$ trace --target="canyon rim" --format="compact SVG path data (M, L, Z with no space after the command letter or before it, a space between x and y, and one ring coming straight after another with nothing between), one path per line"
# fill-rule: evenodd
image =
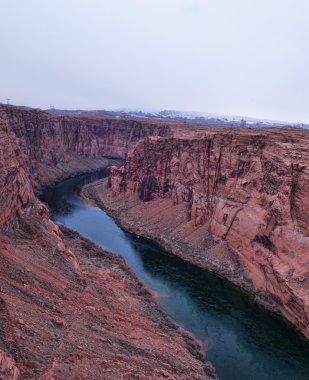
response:
M168 251L195 265L215 272L254 295L258 303L286 317L304 336L308 337L308 206L307 198L308 178L308 131L297 128L258 129L203 126L169 121L85 115L52 115L37 109L0 105L1 135L1 317L0 371L4 379L120 378L145 378L206 379L216 378L214 370L202 355L200 343L162 312L153 298L122 259L103 250L73 231L50 221L47 207L37 198L43 189L67 178L109 167L109 177L86 185L82 191L83 196L93 201L108 212L127 230L156 241Z
M309 380L309 78L308 71L309 1L213 0L44 0L11 0L1 2L0 139L0 380Z
M139 142L125 164L120 168L112 167L107 181L88 186L88 195L97 201L99 205L108 210L129 230L155 240L168 250L194 264L214 271L254 294L258 302L282 315L295 325L305 336L309 337L309 282L309 256L308 221L309 213L307 195L309 184L308 161L308 130L285 128L275 130L212 128L199 129L174 127L172 137L150 137Z

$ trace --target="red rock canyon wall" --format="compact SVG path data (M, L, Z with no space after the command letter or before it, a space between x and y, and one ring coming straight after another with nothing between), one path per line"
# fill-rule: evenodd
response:
M104 167L108 162L100 157L107 154L122 156L128 151L128 133L133 143L139 134L160 133L154 129L149 131L140 126L132 130L130 122L124 121L119 131L113 121L104 120L102 129L99 121L91 122L91 128L84 120L51 116L38 110L0 106L0 319L0 378L8 380L31 379L99 379L142 378L208 379L215 378L212 370L203 360L198 343L164 314L122 259L101 249L72 231L57 226L49 219L48 210L37 198L33 187L39 189L60 179L85 171ZM119 143L121 147L113 151L112 146Z
M270 130L228 129L217 130L205 127L205 133L186 138L175 132L175 137L160 138L152 137L140 142L123 167L111 169L109 182L114 198L113 203L123 204L130 210L136 227L140 218L144 223L139 232L161 241L168 235L172 246L182 242L190 244L187 250L172 248L184 258L198 265L214 270L254 293L265 305L280 312L309 338L309 132L305 130L280 129ZM138 195L139 202L128 200L133 198ZM108 199L108 190L101 199Z

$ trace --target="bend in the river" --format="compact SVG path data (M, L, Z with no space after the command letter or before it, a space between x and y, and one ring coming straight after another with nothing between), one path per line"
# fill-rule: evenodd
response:
M275 315L263 309L248 296L228 282L209 272L195 267L163 251L154 244L144 239L125 232L101 209L91 206L77 196L77 191L82 185L104 176L106 171L90 174L65 181L53 188L45 191L42 198L49 206L54 220L75 230L104 248L123 256L142 282L151 290L157 294L157 301L161 306L173 319L195 335L197 339L203 341L207 357L213 364L220 379L225 380L305 380L309 379L309 344L295 330Z

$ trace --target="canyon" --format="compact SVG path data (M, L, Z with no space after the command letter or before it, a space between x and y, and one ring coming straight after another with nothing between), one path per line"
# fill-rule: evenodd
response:
M43 189L67 178L104 168L112 162L111 158L126 158L140 139L149 136L168 136L171 132L169 127L161 122L91 118L54 116L36 109L0 105L0 264L0 379L88 379L107 378L142 379L146 378L165 379L211 379L216 377L210 364L206 362L201 351L201 345L188 333L175 323L159 308L150 292L143 286L121 258L102 249L71 230L55 224L49 217L48 208L37 197Z
M44 189L68 178L110 167L108 179L99 180L83 187L82 196L108 212L127 230L154 240L168 251L197 266L215 272L253 295L259 303L283 316L308 338L309 334L309 205L308 198L309 178L309 132L298 128L255 129L205 126L159 120L88 115L52 115L37 109L0 105L0 286L0 379L93 379L98 378L153 379L216 379L214 371L201 352L201 344L160 310L153 296L141 283L123 259L108 252L68 228L56 224L51 220L47 206L38 199Z
M141 140L122 167L111 167L109 178L86 186L84 194L113 216L125 229L154 240L167 250L196 265L218 273L255 296L256 300L267 308L282 315L307 337L309 337L309 205L308 197L309 179L309 133L305 130L290 127L258 130L245 128L203 128L178 126L172 128L173 136L158 137L154 136Z

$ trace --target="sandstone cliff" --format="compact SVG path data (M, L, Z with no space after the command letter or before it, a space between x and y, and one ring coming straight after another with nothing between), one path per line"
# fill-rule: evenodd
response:
M86 126L86 120L55 117L38 110L1 106L0 113L0 307L0 378L8 380L31 379L92 379L145 378L206 379L215 378L212 370L203 360L198 343L165 315L157 306L152 297L126 265L124 260L101 249L72 231L57 226L49 219L48 210L38 199L35 191L60 179L86 171L106 167L107 161L101 157L109 152L110 141L99 147L99 136L104 128L99 125L108 121L96 121L98 130L93 126ZM131 127L125 120L123 133L118 132L115 126L110 135L118 135L112 140L124 144ZM154 130L143 132L143 128L137 133L158 133ZM121 149L123 155L128 147Z
M55 116L42 111L24 107L0 106L0 117L7 120L8 128L17 137L21 151L31 172L34 185L38 188L52 184L55 180L66 178L79 172L81 173L98 168L103 165L101 161L103 157L125 158L139 140L148 136L165 136L169 134L169 127L165 124L149 121L142 122L137 120L110 118L94 118L59 116Z
M140 142L123 167L111 169L109 180L110 190L104 190L104 185L97 185L93 195L105 207L109 207L129 229L157 240L167 248L185 259L203 267L216 271L255 294L260 302L281 313L309 338L309 135L308 131L288 128L271 130L221 129L208 129L186 138L183 130L174 133L174 137L160 138L152 137ZM121 209L126 211L127 221L121 219Z
M0 229L8 226L10 223L16 225L19 213L25 212L29 217L36 213L40 214L44 212L45 207L39 203L34 194L30 178L30 173L26 163L27 159L25 154L22 151L18 139L9 127L7 118L2 114L0 114L0 187L1 191L0 196Z
M2 174L0 180L1 192L0 205L3 212L0 218L0 227L4 220L8 220L9 214L15 215L18 210L25 207L31 201L36 202L33 193L60 180L79 174L104 168L107 162L106 157L125 158L139 140L150 135L163 136L170 134L169 126L161 123L145 122L125 119L107 118L85 118L57 116L51 115L38 109L0 105L0 154L1 160L0 165Z

